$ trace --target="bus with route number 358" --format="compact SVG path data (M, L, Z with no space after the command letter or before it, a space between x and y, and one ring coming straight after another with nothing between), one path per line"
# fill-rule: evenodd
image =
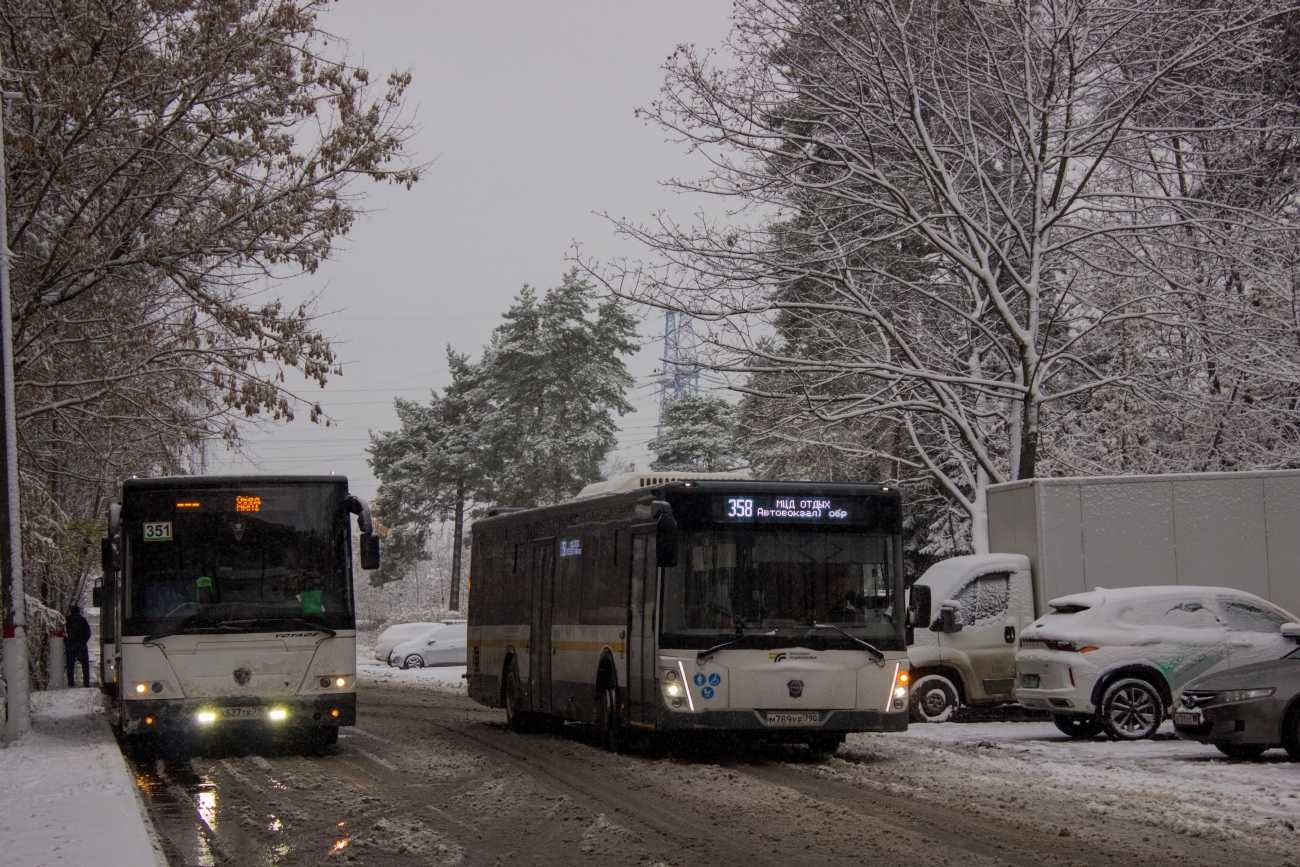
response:
M632 475L559 505L526 510L497 509L472 526L467 678L471 698L488 707L504 707L510 726L520 731L568 720L593 724L607 748L619 750L649 742L657 734L713 731L804 744L819 752L833 751L849 732L902 731L907 725L906 615L901 556L901 502L898 492L884 485L781 482Z

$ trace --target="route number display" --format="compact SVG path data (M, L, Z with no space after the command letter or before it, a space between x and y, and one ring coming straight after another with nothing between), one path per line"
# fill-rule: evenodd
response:
M168 542L172 541L172 522L142 522L143 541L148 542Z
M713 499L712 517L717 522L756 522L814 524L858 524L868 519L865 504L860 498L786 495L774 496L749 495L715 495Z

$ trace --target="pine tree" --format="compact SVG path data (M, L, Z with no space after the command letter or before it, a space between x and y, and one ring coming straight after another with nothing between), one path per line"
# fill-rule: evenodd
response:
M634 383L621 358L636 351L634 319L613 300L596 303L594 286L578 276L575 268L539 300L532 288L525 286L494 332L481 364L480 400L491 408L484 425L486 463L497 503L528 507L558 502L576 494L584 485L602 478L599 466L616 444L615 412L621 416L632 409L624 393Z
M452 385L440 396L435 392L427 404L396 400L400 429L371 435L370 464L381 483L375 512L391 529L383 567L371 577L378 584L401 579L417 561L428 559L426 547L430 526L436 521L454 521L451 608L459 609L459 581L464 517L478 507L491 502L521 506L545 505L571 497L583 486L602 477L600 466L616 443L614 415L632 410L623 393L633 382L621 358L636 350L634 319L612 301L596 303L592 286L572 272L539 300L531 287L521 289L477 364L448 348Z
M655 457L649 468L658 471L686 471L721 472L738 468L745 463L740 455L737 408L719 396L688 393L666 402L662 414L663 431L647 445Z
M447 356L452 382L441 397L435 392L427 405L399 399L394 403L401 423L398 430L371 435L370 464L381 482L375 510L390 528L387 550L381 569L371 576L376 585L401 579L417 561L427 559L426 545L431 524L437 521L453 520L453 553L449 608L458 611L464 524L467 507L484 499L488 487L484 474L480 431L487 409L479 401L481 368L448 347Z

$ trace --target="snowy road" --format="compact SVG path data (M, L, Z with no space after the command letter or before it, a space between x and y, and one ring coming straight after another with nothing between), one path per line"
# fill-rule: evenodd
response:
M135 756L134 765L173 865L237 864L532 865L613 864L643 865L942 864L983 865L1289 865L1300 825L1300 767L1279 761L1248 765L1220 761L1213 749L1167 740L1139 744L1069 743L1043 723L1004 723L915 727L908 734L856 736L829 762L812 762L796 748L646 757L615 756L597 749L573 726L563 735L517 735L504 728L502 714L475 706L454 685L437 685L433 672L379 672L363 681L358 724L328 756L306 757L233 745L223 753L187 759Z

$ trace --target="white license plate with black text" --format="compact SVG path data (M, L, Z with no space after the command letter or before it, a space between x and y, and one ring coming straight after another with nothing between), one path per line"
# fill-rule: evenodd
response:
M1174 715L1175 724L1181 726L1200 726L1203 722L1202 714L1198 711L1177 711Z
M817 725L821 722L820 713L816 712L766 712L766 724L770 726L800 726Z
M266 710L262 708L250 707L229 707L221 710L220 717L226 719L245 719L262 718L266 716Z

